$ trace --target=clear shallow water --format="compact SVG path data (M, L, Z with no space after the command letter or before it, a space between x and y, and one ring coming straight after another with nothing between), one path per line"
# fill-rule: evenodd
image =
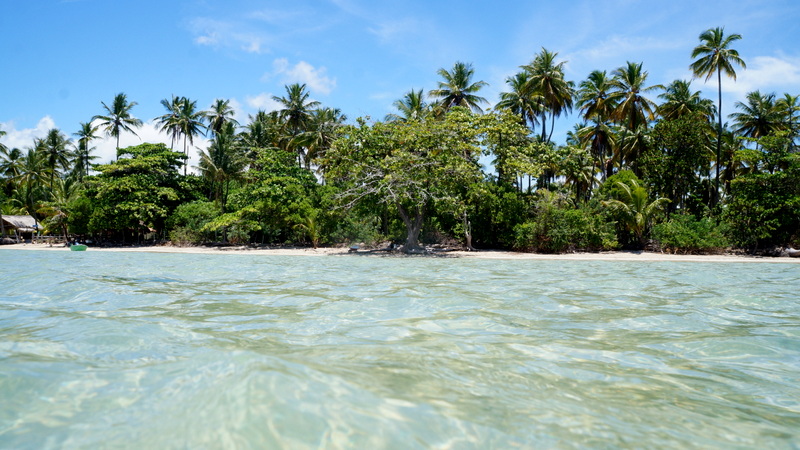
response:
M0 287L0 448L125 447L148 448L382 448L711 447L798 448L800 441L800 266L791 264L656 263L397 258L41 252L4 250Z

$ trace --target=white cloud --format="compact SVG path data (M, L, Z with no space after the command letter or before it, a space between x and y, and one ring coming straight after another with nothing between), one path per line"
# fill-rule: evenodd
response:
M0 129L8 133L4 136L0 137L0 141L9 149L16 148L23 149L33 146L34 139L39 138L44 138L50 129L57 128L54 121L50 116L46 116L39 120L34 128L16 130L14 122L0 123Z
M281 77L282 82L287 83L301 83L306 84L311 91L327 95L336 87L336 79L327 76L327 69L324 67L316 68L305 61L301 61L292 66L286 58L280 58L273 61L273 74ZM271 74L266 74L264 78L270 78Z
M46 116L39 120L34 128L16 130L13 122L0 123L0 128L7 133L0 141L9 148L17 148L24 149L33 146L34 138L44 138L50 129L56 128L56 124L51 117ZM121 132L119 144L121 148L138 145L144 143L163 143L170 147L170 137L160 132L154 121L149 121L144 123L142 127L135 130L138 136L128 132ZM92 141L91 145L95 148L92 154L98 157L94 162L103 164L113 161L116 157L116 138L107 135L100 129L97 134L99 138ZM199 163L199 157L198 148L203 149L208 148L209 140L203 136L197 136L190 147L189 152L189 171ZM174 148L177 152L183 150L183 139L175 143ZM65 132L71 140L75 143L75 137ZM99 118L92 123L97 126Z
M250 27L235 23L204 18L198 18L191 21L189 28L196 36L193 41L199 45L214 47L237 47L245 52L254 53L266 53L268 50L264 48L264 44L268 39L264 34L253 30Z
M281 109L281 104L272 99L272 94L265 93L261 93L255 96L247 96L245 100L248 106L253 109L258 110L263 110L268 112L277 110Z
M793 95L800 92L800 58L781 56L758 56L746 61L747 69L737 68L737 79L735 83L730 79L723 80L723 89L726 93L737 94L743 97L749 92L759 90L763 93L768 93L779 90L776 94L781 95L787 91Z

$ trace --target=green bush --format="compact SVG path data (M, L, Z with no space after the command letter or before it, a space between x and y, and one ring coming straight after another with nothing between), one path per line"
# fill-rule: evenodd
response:
M514 228L515 238L514 247L519 250L547 253L560 253L577 250L594 251L612 249L618 246L615 236L614 226L597 208L589 206L576 209L563 200L555 199L555 195L547 193L537 204L536 208L537 212L535 219L518 225Z
M196 201L182 204L181 204L168 219L167 225L170 230L169 236L172 242L179 245L196 244L208 241L214 240L214 234L212 233L201 231L204 226L220 214L220 210L214 202L202 201Z
M691 215L673 215L669 221L655 225L652 230L652 236L660 245L662 249L674 253L703 253L718 252L728 247L730 243L725 236L725 230L723 225L717 223L710 218L697 219Z

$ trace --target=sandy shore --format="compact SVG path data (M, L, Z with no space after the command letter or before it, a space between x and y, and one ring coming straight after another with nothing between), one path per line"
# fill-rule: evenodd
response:
M490 259L544 260L616 261L668 261L691 262L712 262L729 263L734 262L757 263L800 263L800 258L776 257L761 257L734 255L677 255L647 252L630 252L626 251L587 253L574 253L554 255L491 250L471 252L455 251L437 254L443 256L454 257ZM348 248L277 248L219 247L142 246L140 247L118 247L112 248L90 247L88 251L95 252L138 252L161 253L207 254L236 253L262 255L315 256L387 256L382 252L371 253L360 251L354 254L348 252ZM13 250L70 251L66 247L58 246L50 246L46 244L14 244L12 245L0 245L0 251Z

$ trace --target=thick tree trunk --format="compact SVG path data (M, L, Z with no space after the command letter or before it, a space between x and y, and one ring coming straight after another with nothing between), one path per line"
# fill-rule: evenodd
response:
M419 244L419 236L424 216L423 212L419 206L415 206L413 217L411 217L404 207L398 203L397 207L403 221L407 229L407 236L404 248L404 253L411 253L418 252L421 248Z

